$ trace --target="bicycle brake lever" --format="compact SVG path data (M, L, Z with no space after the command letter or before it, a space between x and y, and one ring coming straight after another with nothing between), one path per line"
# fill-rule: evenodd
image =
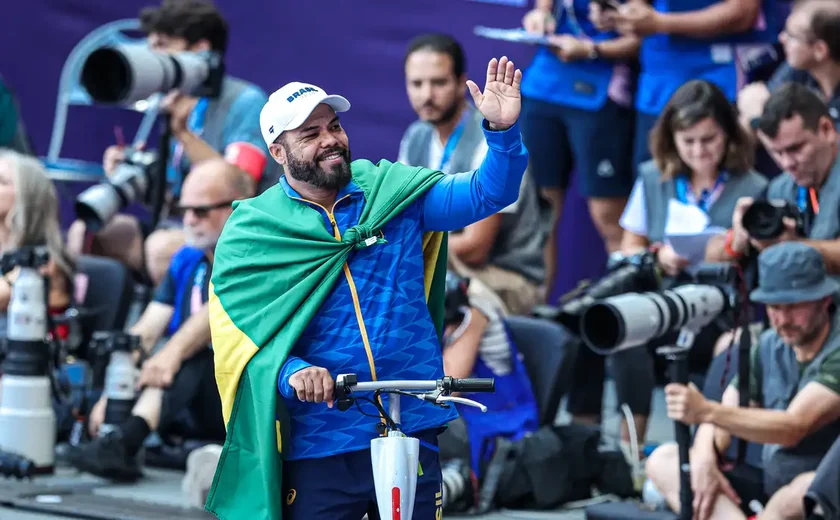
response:
M438 404L442 404L446 402L452 402L470 406L478 408L483 412L487 412L487 407L479 402L469 399L461 397L445 396L440 396L434 401Z

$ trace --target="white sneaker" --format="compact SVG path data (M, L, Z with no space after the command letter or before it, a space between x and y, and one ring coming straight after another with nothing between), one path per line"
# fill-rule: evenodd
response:
M197 449L189 453L186 463L186 473L182 481L182 490L186 496L189 505L196 508L203 509L212 484L216 469L222 450L222 445L211 444Z

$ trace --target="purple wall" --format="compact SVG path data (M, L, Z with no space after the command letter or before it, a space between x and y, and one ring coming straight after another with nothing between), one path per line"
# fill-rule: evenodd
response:
M292 80L310 82L349 98L354 107L344 118L355 157L395 159L402 130L415 118L405 95L402 67L404 47L413 36L430 31L448 32L458 37L467 51L469 76L482 86L486 62L492 57L507 54L524 70L532 48L473 37L472 28L477 25L516 27L525 9L466 0L360 0L317 0L304 2L241 0L216 0L232 28L227 70L233 75L255 82L269 92ZM0 71L19 96L23 114L37 152L45 155L51 135L60 69L73 46L93 29L109 21L135 17L141 7L153 2L133 0L114 2L99 0L43 0L35 2L7 1L0 22ZM136 114L108 108L72 107L69 114L61 157L99 162L104 148L114 142L114 125L122 125L127 139L132 138L139 119ZM605 257L582 201L574 195L568 203L561 241L572 245L562 259L563 289L573 286L578 279L598 273Z

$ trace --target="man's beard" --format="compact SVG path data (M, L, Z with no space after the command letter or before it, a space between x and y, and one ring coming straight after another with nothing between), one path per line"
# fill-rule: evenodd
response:
M296 180L320 189L333 190L341 189L349 183L352 177L350 164L351 160L350 150L342 147L335 147L319 154L310 162L305 162L295 157L288 146L283 144L286 154L285 172ZM340 153L345 161L333 166L328 171L322 168L317 164L326 157L336 152Z
M214 249L218 241L220 234L206 234L199 235L191 231L189 227L184 227L185 237L185 241L187 246L202 250L210 250Z
M457 115L460 107L460 103L456 101L443 112L440 117L436 119L427 121L435 126L451 122ZM431 103L427 103L426 106L429 106L435 108L435 105Z

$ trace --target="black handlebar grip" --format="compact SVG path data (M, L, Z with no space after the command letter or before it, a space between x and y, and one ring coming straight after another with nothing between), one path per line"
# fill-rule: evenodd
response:
M461 379L453 378L451 385L451 392L495 392L495 378L469 378Z

